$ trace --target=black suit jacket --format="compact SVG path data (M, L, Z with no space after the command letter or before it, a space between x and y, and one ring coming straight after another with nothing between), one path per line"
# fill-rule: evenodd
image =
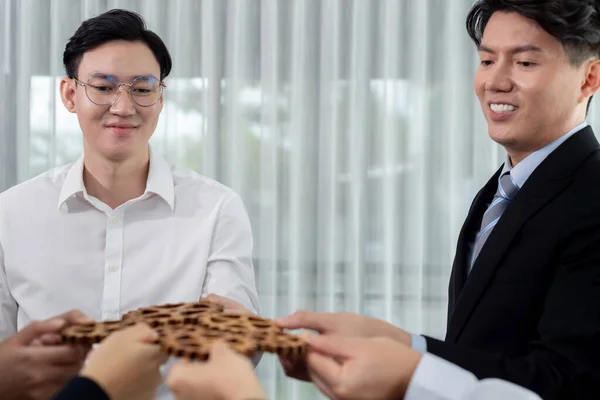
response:
M460 233L449 288L449 311L446 340L442 341L427 337L428 351L471 371L479 378L497 377L531 389L545 399L600 399L600 147L591 128L587 127L568 139L545 159L531 175L508 206L480 253L471 273L467 277L468 245L473 242L481 223L482 217L497 188L500 169L476 196Z
M65 387L60 392L55 395L52 400L110 400L110 399L104 390L94 381L88 378L78 376L71 379Z

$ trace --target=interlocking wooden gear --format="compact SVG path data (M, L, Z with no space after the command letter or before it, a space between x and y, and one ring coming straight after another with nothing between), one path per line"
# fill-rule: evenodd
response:
M252 315L242 314L237 314L218 312L213 313L207 313L199 317L198 323L209 328L231 332L248 333L257 332L282 332L281 328L274 325L272 321L267 319Z
M223 310L222 306L203 300L199 302L166 304L155 306L143 307L125 314L123 320L135 320L139 322L144 322L153 327L164 325L194 324L201 315L208 313L219 312Z
M94 322L72 325L68 326L62 330L61 334L62 336L63 342L74 344L84 344L86 345L99 343L106 338L109 334L133 325L137 322L130 320L119 320L115 321Z
M199 302L168 304L140 308L125 314L121 320L88 323L72 325L62 330L63 342L75 344L94 344L100 342L112 333L140 322L146 323L156 331L159 337L157 342L167 354L197 360L209 359L210 349L215 340L222 340L239 353L249 357L258 352L269 352L288 357L300 357L307 353L307 343L298 336L285 332L271 320L251 315L224 313L222 306L203 300Z
M237 334L233 334L221 331L211 330L201 326L183 325L178 326L165 326L161 327L159 343L165 352L170 355L187 358L191 360L208 360L211 347L215 341L220 340L224 341L230 348L239 353L248 357L253 356L257 351L257 345L252 339Z

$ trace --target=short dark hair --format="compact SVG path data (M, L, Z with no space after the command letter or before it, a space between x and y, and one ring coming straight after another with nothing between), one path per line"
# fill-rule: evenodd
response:
M113 9L83 22L67 43L63 55L63 62L67 76L75 79L83 54L108 42L116 40L137 41L144 42L154 54L160 66L160 79L162 80L169 75L172 67L172 61L168 49L160 37L155 33L147 29L144 19L138 14L129 10Z
M496 12L514 12L524 17L535 21L547 32L561 42L566 54L573 65L579 66L589 59L595 57L600 57L600 7L596 0L478 0L469 11L466 21L467 32L478 47L481 43L484 30L492 15ZM587 106L589 111L590 99Z

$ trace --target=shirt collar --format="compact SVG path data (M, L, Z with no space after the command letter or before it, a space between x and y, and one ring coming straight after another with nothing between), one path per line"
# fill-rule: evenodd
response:
M515 184L520 188L521 188L532 173L544 160L551 153L570 137L584 128L589 124L585 121L554 141L529 155L514 167L512 167L510 158L507 153L503 169L500 177L509 171Z
M151 193L158 195L170 206L171 210L174 210L175 195L173 178L170 165L158 154L150 148L150 159L148 176L144 195ZM88 196L83 180L84 155L82 155L69 169L64 181L59 195L58 206L60 210L64 203L76 195L81 194L86 197Z
M153 193L159 196L170 206L171 210L174 210L175 197L174 182L171 167L167 161L151 148L150 149L150 161L149 170L145 193Z

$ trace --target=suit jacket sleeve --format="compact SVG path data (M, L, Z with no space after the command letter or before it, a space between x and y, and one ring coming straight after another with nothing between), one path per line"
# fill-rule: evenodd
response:
M538 396L530 391L508 382L496 379L489 379L478 381L473 374L431 354L425 354L419 364L412 378L404 399L409 400L475 400L500 399L523 400L541 400Z
M530 389L545 399L580 398L590 398L590 387L598 388L600 365L600 283L600 212L588 209L587 218L577 219L579 227L566 233L558 253L560 258L557 263L555 277L549 288L537 328L539 339L529 344L529 353L521 357L510 357L500 354L492 354L426 337L428 351L474 373L477 378L501 378Z
M69 382L65 388L54 397L54 400L77 400L81 399L92 400L111 400L106 393L99 385L89 378L81 377L75 377Z

